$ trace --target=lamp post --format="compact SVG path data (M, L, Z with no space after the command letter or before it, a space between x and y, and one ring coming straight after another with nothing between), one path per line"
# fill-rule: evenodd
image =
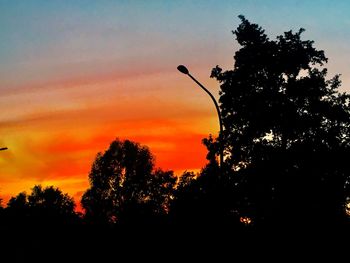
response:
M216 108L218 116L220 129L219 138L219 145L220 163L220 168L222 168L223 162L223 151L222 138L221 138L223 131L223 127L221 115L219 107L217 102L214 97L209 91L207 88L206 88L190 74L188 69L183 65L179 65L177 68L180 72L186 75L187 75L197 84L210 96Z
M0 148L0 152L1 151L9 149L6 147L2 147L4 148Z

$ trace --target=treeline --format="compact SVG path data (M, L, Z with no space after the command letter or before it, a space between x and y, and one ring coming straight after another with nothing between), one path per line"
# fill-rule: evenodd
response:
M104 153L98 153L90 171L89 178L90 186L82 196L81 203L84 213L75 211L76 205L72 197L53 186L43 187L39 185L34 186L29 194L23 192L10 199L6 207L0 206L0 223L9 227L30 227L37 226L60 227L76 227L80 226L117 228L122 227L180 227L195 228L204 226L208 229L221 227L237 231L250 231L274 227L290 228L301 227L305 228L315 226L323 228L333 226L341 226L348 227L348 218L346 202L342 205L343 209L341 213L322 218L317 218L327 204L316 203L321 211L316 214L302 214L301 206L298 214L294 210L291 218L282 218L281 210L269 211L270 218L257 216L258 210L254 215L242 200L242 186L237 183L235 176L240 176L240 171L229 171L226 165L220 168L215 158L211 158L207 165L197 174L190 172L185 172L180 176L175 176L173 171L165 171L155 168L154 157L148 147L132 141L115 139ZM203 141L207 145L214 143L212 139ZM306 217L301 220L294 220L295 216ZM311 200L303 199L306 203Z
M195 252L194 248L200 246L203 250L214 235L217 245L227 238L231 238L230 245L235 240L241 242L242 238L237 234L249 231L250 225L242 219L237 211L229 210L230 197L232 190L225 180L221 180L220 170L216 162L208 164L199 174L188 172L176 177L173 172L155 168L153 156L148 148L133 141L115 139L106 151L98 154L93 164L89 175L90 187L85 192L80 202L85 213L76 213L74 199L54 186L44 187L36 184L30 193L23 192L10 199L6 207L0 208L0 225L3 229L0 247L5 248L0 257L16 262L31 260L47 262L55 254L55 261L63 261L75 259L79 262L94 259L102 262L113 259L127 258L128 260L149 257L149 259L172 253L191 255ZM183 246L185 250L177 251L176 246ZM130 250L139 251L134 254ZM214 250L212 244L209 250ZM39 259L38 254L42 255Z
M90 187L82 196L81 203L84 213L76 212L73 198L54 186L44 187L37 185L33 187L31 193L22 192L9 200L6 207L1 207L1 220L10 224L39 225L75 225L79 224L104 226L123 225L137 225L174 224L179 223L196 225L206 222L211 224L215 221L223 223L223 219L237 225L249 225L253 220L244 221L241 214L236 211L229 211L230 198L233 192L232 186L224 177L220 175L221 171L216 161L210 163L198 174L191 172L185 172L180 176L175 176L173 171L165 171L155 168L154 157L148 147L132 141L115 139L104 153L99 153L93 163L89 177Z

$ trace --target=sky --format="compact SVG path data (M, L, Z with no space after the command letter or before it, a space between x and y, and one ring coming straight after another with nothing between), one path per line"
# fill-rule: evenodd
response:
M179 175L186 170L199 171L205 164L206 149L200 141L210 134L217 135L219 127L215 108L210 99L194 82L175 69L180 64L185 64L194 76L218 98L219 84L210 78L211 69L217 65L225 69L232 69L234 52L240 49L231 32L239 25L238 15L242 14L249 20L262 26L271 39L289 30L307 29L302 38L315 41L316 48L324 50L328 59L329 77L340 72L342 81L342 91L350 91L350 75L348 63L350 59L350 1L296 1L235 1L203 0L199 1L171 0L156 1L86 0L0 0L0 147L7 146L9 150L0 152L0 198L6 200L22 191L29 191L35 184L54 185L71 195L78 203L83 192L89 187L88 176L93 161L97 153L105 151L114 138L130 139L148 146L156 158L156 166L165 170L172 169Z

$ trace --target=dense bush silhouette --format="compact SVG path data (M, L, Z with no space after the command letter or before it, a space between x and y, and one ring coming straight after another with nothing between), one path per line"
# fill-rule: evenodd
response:
M5 214L7 218L11 223L34 224L39 225L46 224L69 224L76 223L78 216L75 212L75 204L72 198L62 192L60 189L50 186L44 188L40 185L37 185L32 188L32 192L28 195L24 192L18 194L17 196L10 199L5 210Z
M11 198L4 209L0 220L2 228L2 237L0 244L2 253L1 257L4 261L13 262L35 261L37 262L46 261L54 254L56 260L67 258L67 254L75 252L71 249L77 245L72 243L77 240L77 234L80 234L81 220L74 210L75 206L73 199L59 189L53 186L43 187L40 185L35 185L30 194L23 192Z

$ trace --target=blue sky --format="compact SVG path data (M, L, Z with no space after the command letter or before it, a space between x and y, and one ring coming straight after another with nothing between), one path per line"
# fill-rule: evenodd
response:
M305 28L304 37L316 41L316 47L325 50L330 62L330 73L341 72L347 87L350 83L347 68L347 62L349 57L350 19L348 15L350 8L350 1L204 1L103 1L77 0L73 1L57 0L46 1L42 0L19 1L15 0L0 0L0 35L2 40L0 44L0 76L5 84L10 72L27 68L23 64L40 64L36 70L44 70L52 77L46 66L60 65L73 62L115 59L124 58L123 63L127 63L127 59L134 56L149 60L150 54L165 57L164 61L160 61L160 66L167 66L165 62L171 53L179 52L180 58L186 58L189 63L203 62L198 56L209 57L203 65L209 74L211 67L220 64L229 66L232 52L235 47L230 30L234 29L239 23L237 16L243 14L250 20L262 26L271 37L291 29ZM32 75L37 75L35 69Z

